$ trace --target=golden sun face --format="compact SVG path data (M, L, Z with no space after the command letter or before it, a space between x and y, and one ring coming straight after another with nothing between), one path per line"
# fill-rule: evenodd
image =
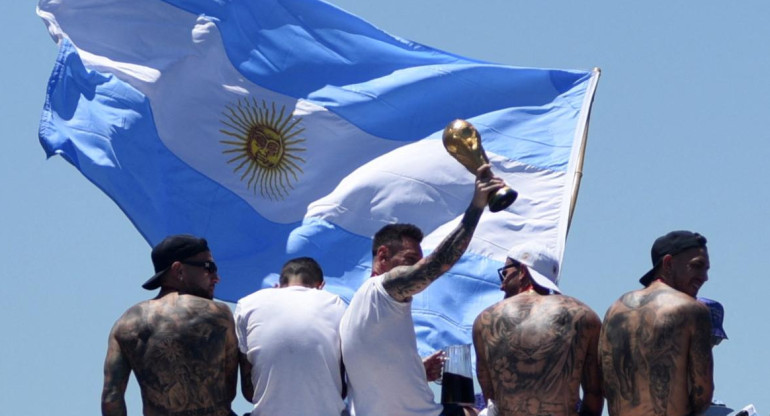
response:
M219 132L236 140L219 140L229 148L222 152L236 155L226 162L230 164L240 162L232 169L236 173L241 173L240 179L256 194L258 189L261 196L274 200L283 200L293 188L293 184L299 180L298 173L303 173L300 165L306 161L296 154L307 150L299 145L306 140L297 136L305 130L298 127L301 119L285 113L286 107L282 105L279 113L274 102L269 108L264 100L260 104L254 98L241 100L234 106L227 106L227 111L223 112L225 119L220 121L227 127Z

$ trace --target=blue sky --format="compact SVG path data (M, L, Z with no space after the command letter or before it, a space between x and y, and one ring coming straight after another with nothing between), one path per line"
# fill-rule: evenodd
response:
M654 1L635 4L621 2L527 1L391 0L387 2L335 1L337 5L362 17L393 34L468 57L512 65L572 69L603 69L591 120L582 185L562 267L562 290L590 305L601 316L620 294L638 288L637 279L650 267L649 250L654 238L676 228L696 230L708 237L712 269L701 295L722 301L726 309L725 328L730 338L715 349L716 397L737 409L752 402L762 416L770 413L770 359L761 346L769 344L770 324L765 317L770 230L765 214L770 204L768 157L770 153L770 81L770 56L765 45L770 36L770 2L748 1L732 4L708 0L696 3ZM151 296L139 286L152 272L148 246L115 204L61 158L46 159L37 139L37 125L56 48L34 10L34 1L7 1L0 4L3 64L0 68L0 114L6 148L0 155L0 184L3 212L0 222L0 264L6 265L1 318L5 335L0 350L0 401L8 415L47 412L78 416L98 413L107 336L115 319L131 305ZM141 402L133 380L128 393L129 413L140 414ZM240 395L233 406L240 414L250 408Z

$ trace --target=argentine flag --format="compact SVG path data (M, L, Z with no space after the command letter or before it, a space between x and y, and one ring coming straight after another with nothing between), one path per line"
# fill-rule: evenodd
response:
M283 262L297 256L313 256L322 265L329 290L348 300L371 271L371 236L386 223L412 222L426 232L423 249L427 254L457 225L472 196L474 176L444 150L440 135L449 121L465 118L478 128L495 173L519 192L519 199L506 211L484 214L469 248L458 264L412 301L420 353L470 341L470 327L478 312L501 298L496 270L504 262L506 250L518 242L535 240L552 248L561 259L580 168L589 114L599 72L518 68L468 59L387 34L367 22L319 0L40 0L37 10L60 49L49 83L38 135L48 156L61 155L116 202L151 246L170 234L189 233L208 238L223 278L215 296L231 302L258 289L274 285Z

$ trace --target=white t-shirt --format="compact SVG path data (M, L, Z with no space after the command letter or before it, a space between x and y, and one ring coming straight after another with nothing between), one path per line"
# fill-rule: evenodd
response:
M382 275L367 279L354 295L340 325L343 359L349 379L348 389L354 413L359 416L383 416L388 415L411 416L438 416L443 408L433 401L434 395L428 385L424 366L418 352L411 311L411 302L398 302L388 295L382 284Z
M346 407L341 397L342 385L340 366L341 359L339 331L339 324L346 305L338 296L325 291L297 286L264 289L238 300L234 315L240 351L246 354L252 366L252 382L255 390L251 402L255 404L252 415L287 416L339 416Z

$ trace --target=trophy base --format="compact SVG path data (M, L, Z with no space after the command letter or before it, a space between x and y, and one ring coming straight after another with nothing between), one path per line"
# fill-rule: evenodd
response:
M497 191L497 192L490 197L488 204L490 212L497 212L505 209L511 205L518 197L518 193L509 187L505 186Z

